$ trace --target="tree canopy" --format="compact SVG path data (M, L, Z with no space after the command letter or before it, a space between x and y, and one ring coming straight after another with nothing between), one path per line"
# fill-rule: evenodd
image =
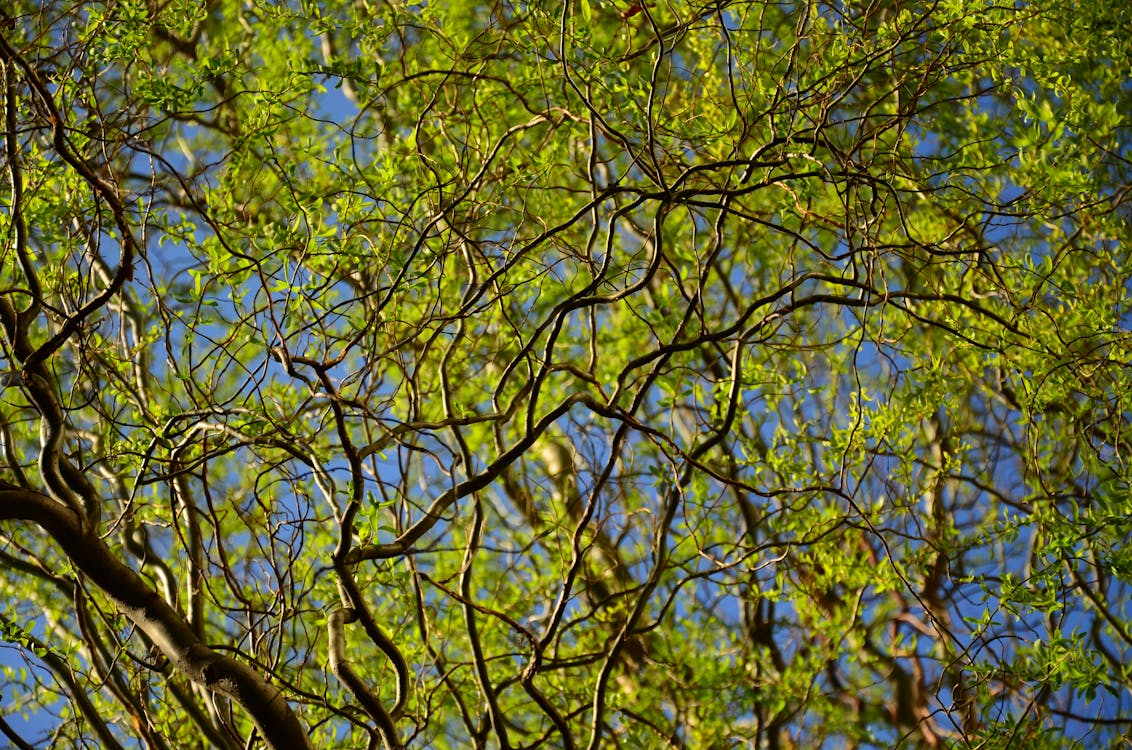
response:
M464 748L1117 747L1132 729L1132 262L1128 250L1132 181L1132 10L1099 0L770 2L761 0L499 2L366 0L11 0L0 22L3 196L0 200L0 731L17 748Z

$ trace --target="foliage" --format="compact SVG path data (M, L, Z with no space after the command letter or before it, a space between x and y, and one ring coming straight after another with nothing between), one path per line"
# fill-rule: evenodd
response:
M2 634L5 693L33 696L0 721L11 742L79 747L1022 747L1118 745L1131 716L1132 312L1129 11L1093 1L772 3L722 0L631 4L215 0L13 1L2 23L5 200L0 225Z

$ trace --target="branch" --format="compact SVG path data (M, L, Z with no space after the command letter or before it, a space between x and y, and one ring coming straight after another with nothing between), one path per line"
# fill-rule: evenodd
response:
M246 710L257 728L271 747L284 750L313 748L305 729L286 702L281 692L244 663L216 652L203 643L179 614L133 570L120 561L97 535L86 531L81 515L43 494L0 480L0 521L28 521L37 525L50 535L75 567L110 598L117 610L133 622L162 652L175 668L194 682L229 698Z

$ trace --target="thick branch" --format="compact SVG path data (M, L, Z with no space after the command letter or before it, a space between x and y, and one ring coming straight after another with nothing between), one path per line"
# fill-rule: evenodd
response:
M259 731L272 747L282 750L313 747L304 728L278 689L244 663L214 651L203 643L179 614L166 602L133 570L120 561L97 535L84 531L82 519L77 513L40 493L20 488L0 479L0 520L30 521L45 530L61 548L73 565L110 598L118 610L132 621L162 652L177 670L208 689L228 697L247 711Z

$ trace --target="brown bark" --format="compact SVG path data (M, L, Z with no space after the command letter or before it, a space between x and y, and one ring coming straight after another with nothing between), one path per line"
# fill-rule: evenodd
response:
M247 711L258 730L272 747L282 750L313 748L305 729L279 690L246 664L212 650L198 638L186 621L133 570L119 560L97 535L85 529L81 515L44 495L0 480L0 521L26 521L36 524L51 536L78 571L107 595L119 611L128 618L156 645L175 668L194 682L229 698Z

